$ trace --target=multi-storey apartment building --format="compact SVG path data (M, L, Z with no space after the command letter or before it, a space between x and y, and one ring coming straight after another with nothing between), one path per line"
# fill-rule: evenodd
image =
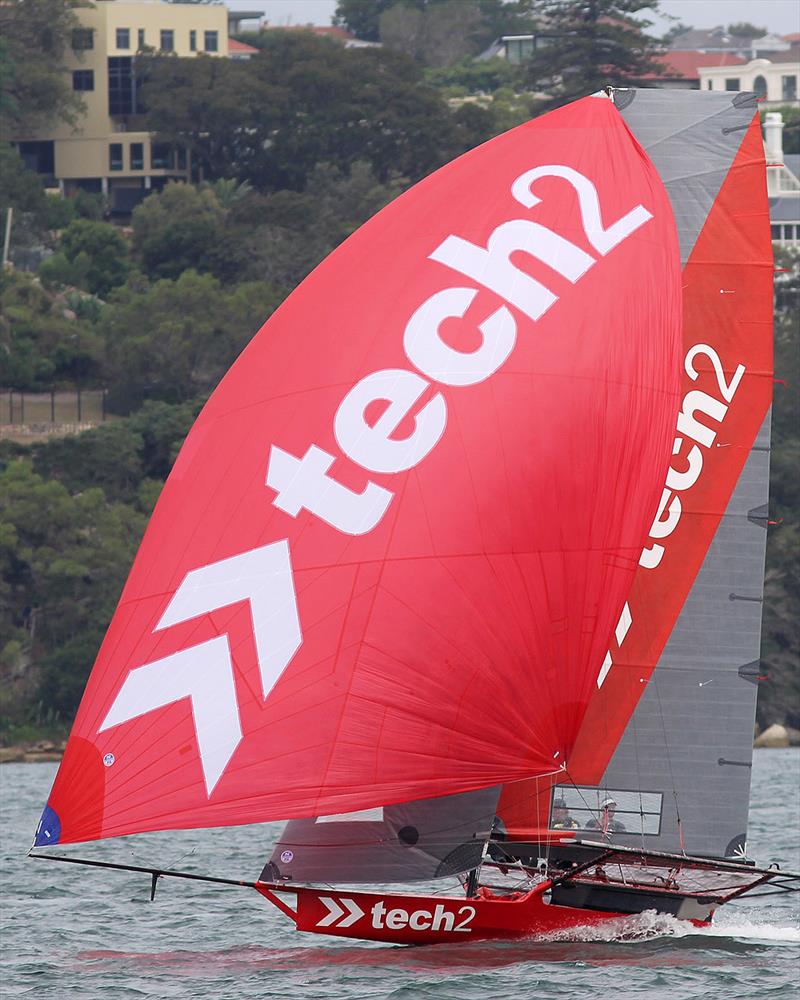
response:
M187 57L202 55L228 57L228 14L224 4L168 3L157 0L96 0L94 6L74 10L82 25L74 30L65 66L74 90L80 93L86 110L74 126L60 122L43 131L13 137L27 166L69 195L79 188L108 194L111 212L127 213L152 189L160 188L168 179L187 179L191 170L186 150L155 142L144 127L135 71L135 54L150 49Z

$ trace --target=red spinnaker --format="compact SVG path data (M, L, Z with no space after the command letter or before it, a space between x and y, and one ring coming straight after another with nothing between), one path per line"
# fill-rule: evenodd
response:
M68 842L159 829L223 825L334 813L463 791L553 771L568 760L657 506L674 433L680 371L680 268L672 210L655 169L608 99L590 97L507 133L440 169L378 214L318 267L254 338L199 415L164 489L91 675L36 843Z

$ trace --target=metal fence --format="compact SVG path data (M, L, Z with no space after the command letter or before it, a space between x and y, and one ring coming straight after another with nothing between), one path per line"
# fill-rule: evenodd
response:
M106 389L95 389L55 390L44 393L18 392L14 390L0 389L0 426L37 425L93 425L106 421Z

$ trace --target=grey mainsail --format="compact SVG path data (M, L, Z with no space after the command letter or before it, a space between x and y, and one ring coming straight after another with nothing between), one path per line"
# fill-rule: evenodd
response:
M496 786L472 792L392 805L355 813L289 821L260 877L266 881L288 880L305 882L380 883L425 880L453 875L475 868L480 864L485 843L492 826L500 789Z
M645 840L648 848L722 857L743 853L746 838L754 721L758 682L768 499L770 419L768 414L762 425L700 569L665 648L599 785L619 802L617 816L634 835L613 837L623 843ZM677 223L683 264L687 262L752 118L754 96L745 94L637 91L621 113L656 165L669 191ZM658 831L644 819L637 791L661 797ZM721 432L716 447L739 447ZM691 501L684 500L684 516L692 516Z

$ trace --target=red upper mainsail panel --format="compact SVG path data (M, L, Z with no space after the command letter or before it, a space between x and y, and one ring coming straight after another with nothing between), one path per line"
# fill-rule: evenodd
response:
M320 265L256 336L201 412L163 491L88 684L40 830L38 843L64 842L157 829L219 825L334 813L472 789L554 770L569 756L658 501L670 450L679 383L680 271L673 214L658 175L609 100L590 97L503 135L446 166L387 207Z
M569 768L575 782L598 782L657 663L702 564L772 400L772 311L773 266L760 120L756 113L684 270L684 338L681 401L672 458L655 521L651 529L628 602L628 624L620 642L612 638L610 664L588 715Z

